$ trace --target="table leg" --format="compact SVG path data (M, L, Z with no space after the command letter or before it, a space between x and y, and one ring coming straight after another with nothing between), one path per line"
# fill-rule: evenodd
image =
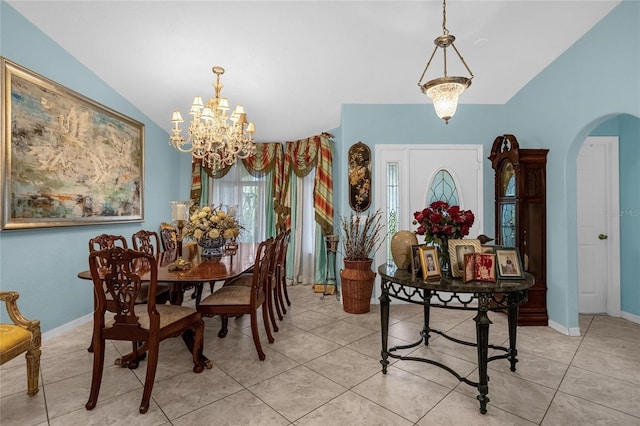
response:
M424 345L428 347L430 335L430 307L431 291L427 290L424 290L423 295L423 310L424 322L423 329L421 334L424 340Z
M170 286L170 304L173 305L182 305L184 296L184 291L183 287L181 283L171 283Z
M387 374L387 366L389 365L388 356L388 342L389 308L390 304L390 300L388 292L388 288L385 289L385 284L389 285L383 281L382 284L382 292L379 298L380 302L381 324L382 347L381 354L382 358L380 362L382 366L382 370L383 374Z
M509 342L508 359L510 363L510 371L516 371L517 355L516 343L517 331L517 321L519 308L518 307L518 303L514 301L512 295L508 295L508 320Z
M490 400L488 397L488 375L487 371L488 357L489 329L490 321L487 314L489 307L490 296L481 293L478 298L478 313L474 320L476 323L477 343L478 365L479 375L478 388L479 394L477 397L480 403L480 412L485 415L487 411L486 405Z

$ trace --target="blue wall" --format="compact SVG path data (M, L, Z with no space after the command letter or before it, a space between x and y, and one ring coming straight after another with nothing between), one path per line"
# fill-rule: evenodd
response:
M548 303L550 319L565 328L577 327L576 236L576 179L575 160L582 141L599 125L621 114L629 114L606 126L617 130L621 141L621 208L639 208L640 201L630 188L638 181L640 132L637 118L640 114L640 29L640 2L624 1L588 33L526 86L505 105L461 105L454 119L446 126L436 117L431 104L411 105L343 105L341 126L331 131L336 141L334 172L336 215L350 213L346 190L346 162L348 146L361 140L373 149L375 144L483 144L485 158L496 135L514 133L523 148L549 148L548 177ZM141 122L146 124L145 223L2 232L0 236L0 284L3 289L15 289L21 292L21 304L27 316L42 319L45 332L91 312L92 298L90 285L75 278L77 272L87 267L87 239L102 232L128 235L141 228L154 229L168 217L168 200L188 197L189 158L171 149L166 142L169 135L5 3L0 1L0 54L12 60ZM639 250L632 242L640 239L640 225L634 217L622 222L629 241L622 241L622 310L640 316L640 290L633 279L633 265ZM484 229L489 236L494 232L493 199L487 195L484 210ZM484 194L493 194L490 163L485 164Z
M188 198L189 157L178 153L168 145L168 133L151 122L147 117L7 4L0 1L0 55L109 107L145 124L145 138L144 223L6 231L0 232L0 287L4 290L15 290L20 292L19 306L26 317L40 319L43 333L90 313L93 306L92 286L90 282L80 280L75 276L79 271L87 269L88 239L102 233L121 234L130 239L130 235L142 228L157 230L160 222L170 219L169 200Z
M640 2L624 1L590 31L541 73L507 104L507 121L514 133L527 146L550 147L547 178L548 194L547 204L555 214L548 214L548 301L550 318L568 327L578 327L577 308L576 209L576 156L585 138L599 125L613 116L626 113L640 118L640 43ZM623 296L622 306L625 311L634 315L640 314L640 299L628 300ZM620 175L637 174L632 165L621 162ZM637 145L640 141L630 140L632 132L628 131L629 139L621 134L621 145ZM634 283L622 277L623 294ZM622 242L621 253L636 249ZM628 196L621 192L621 199ZM632 237L637 241L638 234Z

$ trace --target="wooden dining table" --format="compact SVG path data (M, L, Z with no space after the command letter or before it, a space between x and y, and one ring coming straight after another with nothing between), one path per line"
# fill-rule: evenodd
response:
M182 305L185 290L201 283L229 280L251 270L255 262L255 253L258 245L254 243L238 243L238 248L234 255L226 255L221 258L213 259L202 257L198 246L194 244L185 244L182 251L182 255L178 257L177 250L164 251L157 256L158 266L157 281L170 284L170 303L174 305ZM78 277L82 279L91 280L91 274L89 270L78 272ZM177 259L183 259L186 266L175 268ZM141 275L141 280L148 280L150 275L147 271Z

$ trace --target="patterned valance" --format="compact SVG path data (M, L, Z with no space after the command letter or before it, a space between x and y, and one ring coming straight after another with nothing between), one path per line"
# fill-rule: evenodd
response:
M297 177L304 177L315 168L314 195L315 220L321 227L325 235L333 234L333 195L332 172L332 152L330 140L333 136L327 133L323 133L309 138L286 143L284 170L285 180L283 190L280 194L280 202L281 212L285 217L285 229L290 229L290 216L291 206L289 192L289 179L292 171Z

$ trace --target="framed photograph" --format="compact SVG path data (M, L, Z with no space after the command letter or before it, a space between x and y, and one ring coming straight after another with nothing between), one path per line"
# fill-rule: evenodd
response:
M419 247L420 253L420 261L422 272L423 279L427 279L436 277L440 277L441 274L438 256L436 247L434 246L423 245Z
M2 176L2 230L99 224L143 221L144 139L144 125L4 58L0 58L2 112L1 116Z
M524 272L521 261L518 248L500 248L495 251L497 259L498 278L520 279L524 279Z
M466 283L474 280L475 253L468 253L464 255L464 263L463 274L462 278L464 283Z
M478 281L482 281L493 282L497 281L496 272L496 254L488 253L473 253L474 263L474 280Z
M468 253L481 253L481 244L479 240L475 239L452 239L448 241L448 246L451 264L452 273L453 277L463 277L464 259L464 255Z
M413 275L421 275L422 271L420 259L420 248L426 244L420 244L418 245L411 245L411 251L412 255L410 268Z

